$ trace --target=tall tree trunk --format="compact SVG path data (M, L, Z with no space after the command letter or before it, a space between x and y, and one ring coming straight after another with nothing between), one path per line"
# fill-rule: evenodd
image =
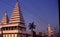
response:
M31 29L31 31L32 37L33 37L33 29Z

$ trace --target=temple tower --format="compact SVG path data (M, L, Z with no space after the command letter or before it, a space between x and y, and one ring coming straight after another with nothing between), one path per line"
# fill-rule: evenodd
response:
M19 2L17 1L15 6L11 17L9 21L8 18L8 16L6 12L5 15L2 20L0 27L1 31L0 30L0 35L1 33L3 37L26 37L26 28L24 20L21 12Z
M51 37L52 34L53 36L53 32L51 28L50 24L48 24L48 32L47 33L48 37Z
M49 23L48 26L48 36L51 36L51 28Z
M7 11L2 19L1 23L2 25L6 25L9 21L9 20L8 16Z

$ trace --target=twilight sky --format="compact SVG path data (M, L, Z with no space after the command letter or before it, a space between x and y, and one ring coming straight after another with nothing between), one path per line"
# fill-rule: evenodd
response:
M27 32L31 32L30 31L28 27L29 23L34 21L36 26L36 27L35 31L42 32L46 32L47 30L47 25L50 24L51 24L51 28L54 29L54 28L58 31L59 20L58 9L58 0L19 0L22 13L27 27ZM9 18L10 18L14 7L16 3L16 0L0 0L0 22L2 20L2 16L3 17L5 12L7 11Z

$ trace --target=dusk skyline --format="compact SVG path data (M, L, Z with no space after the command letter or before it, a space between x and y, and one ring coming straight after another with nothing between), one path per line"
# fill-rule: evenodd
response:
M35 32L36 31L40 31L38 32L42 31L42 32L47 30L48 23L49 24L51 24L51 27L54 28L54 27L58 28L59 23L59 19L58 16L59 18L58 13L58 0L19 0L20 4L20 7L25 21L27 28L27 29L29 33L28 24L33 21L34 21L36 26ZM16 0L10 0L4 1L6 0L1 0L0 3L0 21L1 21L3 17L5 12L7 11L9 18L10 19L13 9L16 3Z

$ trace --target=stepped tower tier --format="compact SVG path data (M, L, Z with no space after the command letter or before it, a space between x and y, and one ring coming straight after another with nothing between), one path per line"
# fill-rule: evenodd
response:
M2 25L6 25L9 21L7 12L6 12L1 22Z
M14 9L10 20L9 23L24 23L24 21L20 8L19 2L16 2L15 8Z

